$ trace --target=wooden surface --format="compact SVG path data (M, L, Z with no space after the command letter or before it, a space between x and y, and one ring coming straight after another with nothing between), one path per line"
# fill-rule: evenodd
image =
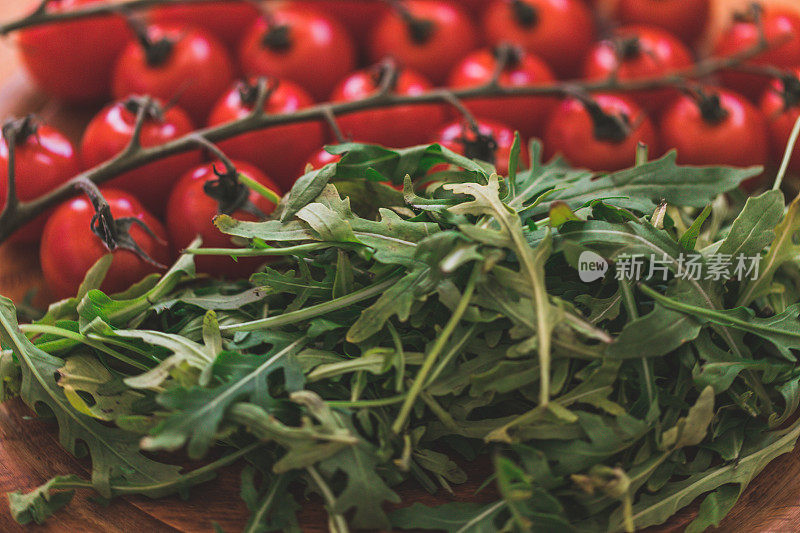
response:
M0 533L23 531L116 532L144 531L153 532L191 532L212 531L211 520L215 521L227 532L240 531L247 518L247 511L238 494L239 465L225 470L218 479L193 490L187 502L174 497L160 500L141 498L118 499L106 507L92 501L89 493L83 492L52 521L43 526L21 527L12 520L5 502L0 501ZM54 475L74 473L87 477L87 463L71 456L59 446L52 424L31 417L31 413L18 399L0 406L0 492L33 489ZM800 449L776 459L750 486L718 531L741 533L800 531ZM18 66L13 49L13 39L0 40L0 119L34 111L47 121L63 129L74 139L78 139L91 110L64 109L36 92ZM41 304L48 299L38 266L36 250L7 244L0 247L0 293L19 302L32 288L36 290L35 303ZM480 465L461 465L473 473L469 483L458 488L456 496L440 495L432 497L412 486L400 488L406 505L419 500L432 505L454 500L469 501L482 478L473 471L486 469ZM312 500L305 505L301 515L303 530L309 533L327 531L325 513L319 501ZM0 0L0 21L23 12L39 0ZM675 516L666 527L652 528L654 532L682 531L693 517L696 505ZM715 0L715 17L711 27L719 28L731 6L743 6L751 0ZM798 7L800 0L770 0L775 3ZM482 498L492 498L492 493L485 493Z

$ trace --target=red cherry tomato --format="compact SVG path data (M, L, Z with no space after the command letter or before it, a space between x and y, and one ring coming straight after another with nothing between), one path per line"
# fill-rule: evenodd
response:
M742 167L765 164L768 156L767 126L764 118L757 108L740 95L726 90L721 90L717 92L701 95L698 102L695 98L687 95L681 97L663 114L660 129L663 146L667 149L677 148L677 158L680 163L694 165L726 165Z
M370 58L376 62L387 56L395 57L400 64L421 73L434 83L442 83L446 81L448 73L461 58L477 46L477 31L469 17L453 3L436 0L409 0L396 5L395 9L385 15L374 28L371 35Z
M497 45L503 42L510 42L521 46L545 60L562 78L579 74L581 62L590 48L595 38L595 30L590 9L580 0L496 0L484 11L483 28L490 44Z
M109 73L117 57L131 35L123 17L116 15L88 18L33 27L19 32L17 41L22 61L38 86L51 95L70 102L87 103L104 100L110 93ZM51 0L46 7L48 12L72 11L104 0Z
M91 231L90 223L95 211L90 201L85 197L76 197L57 207L45 226L40 247L40 260L47 286L56 298L66 298L75 295L87 271L96 261L109 252L102 240ZM112 215L116 218L134 217L142 221L159 239L154 238L138 225L132 225L130 232L132 238L149 257L162 264L169 262L169 251L166 242L166 232L162 225L154 216L147 212L133 196L125 192L107 188L103 194L110 207ZM117 250L109 271L100 289L108 293L121 292L151 273L157 272L158 268L128 250Z
M530 53L508 47L502 47L494 50L484 49L476 51L466 57L451 73L449 85L456 89L483 86L491 80L498 65L499 54L508 53L506 67L502 72L498 81L502 87L513 87L546 84L555 80L555 76L545 62ZM478 117L492 120L506 124L518 130L525 136L540 135L546 119L556 102L553 98L529 96L523 97L467 99L463 102Z
M249 162L257 166L279 183L284 190L289 190L302 170L302 166L309 155L325 142L325 127L318 121L304 122L273 127L246 133L219 143L222 150L232 158ZM209 124L215 126L245 117L252 112L257 92L252 85L241 82L230 89L220 100L210 115ZM270 114L292 113L312 105L313 101L306 91L296 84L287 80L270 80L271 90L263 109Z
M306 161L306 167L310 166L312 170L317 170L329 164L339 162L342 156L329 153L323 146Z
M791 133L796 121L800 116L800 68L796 68L785 80L774 80L762 97L760 109L767 122L771 141L772 153L775 162L781 161L787 147ZM791 157L789 168L793 173L800 173L800 145L796 145Z
M404 147L423 143L430 137L431 133L445 121L445 113L441 105L428 104L390 107L382 109L374 109L342 115L337 120L345 136L366 142L395 147ZM351 75L341 82L333 92L331 100L335 102L345 102L361 100L375 94L384 81L384 77L390 75L388 68L384 65L378 65L370 69L359 71ZM432 88L431 84L421 75L409 69L403 69L397 75L393 92L400 95L417 95L426 92Z
M171 24L186 25L204 29L214 35L228 46L230 50L235 50L241 39L243 29L249 27L259 15L258 10L254 4L246 1L240 2L217 2L189 5L170 6L153 8L149 15L152 22L159 24Z
M548 158L560 152L571 163L577 166L599 171L613 171L632 166L635 161L636 150L639 142L645 143L653 154L658 152L658 142L654 126L645 113L635 103L621 96L604 94L599 94L584 102L574 99L566 99L554 111L549 121L544 137L544 148Z
M340 22L350 33L353 38L362 41L364 36L368 34L373 25L375 20L379 19L388 9L388 3L383 1L345 0L313 0L304 2L295 2L306 7L316 10Z
M767 41L776 45L751 60L751 64L766 65L786 69L800 65L800 14L790 11L768 8L762 13L762 22ZM753 48L758 42L759 38L758 26L752 17L742 16L719 38L714 49L714 56L725 57ZM748 73L727 71L722 73L723 84L733 90L748 97L752 100L757 101L769 84L769 78Z
M131 41L121 55L114 69L113 82L113 91L116 98L121 99L133 94L146 94L168 101L173 99L198 122L205 120L211 108L233 79L233 67L224 46L211 35L203 31L179 26L162 26L152 25L147 28L148 44L144 45L138 41Z
M198 235L202 238L203 248L226 248L237 247L232 244L230 237L220 232L213 224L213 219L219 212L219 203L205 192L204 187L208 182L220 179L213 170L224 172L226 167L218 161L196 167L182 176L175 186L169 198L166 221L171 243L176 251L182 250ZM238 263L229 257L197 256L195 262L198 271L220 277L248 277L265 258L249 259L239 259ZM234 161L237 170L280 195L280 189L275 183L255 167L247 163ZM247 199L265 215L271 213L276 205L256 192L250 191ZM237 210L229 214L237 219L247 221L258 221L257 217L245 210Z
M30 201L56 188L76 175L79 170L78 158L72 143L57 130L49 126L26 123L26 129L19 134L15 147L15 179L17 195L21 201ZM14 241L33 243L39 241L47 217L45 213L13 234ZM9 153L5 139L0 138L0 206L5 206L8 183Z
M507 126L493 121L481 120L477 123L480 134L480 138L470 126L461 119L445 126L436 134L432 140L453 151L471 158L482 160L494 164L499 175L507 176L509 169L509 159L515 136L514 131ZM522 149L520 153L520 166L527 166L529 159L525 148L526 140L522 139ZM443 170L437 166L432 171Z
M709 0L620 0L616 7L615 16L624 24L642 24L660 27L676 36L686 43L691 44L697 41L706 28L710 15L710 5Z
M616 75L619 80L627 80L657 78L691 66L693 62L690 50L679 40L667 32L658 28L643 26L627 26L616 30L614 39L602 41L594 46L587 57L584 66L584 76L591 80L604 80ZM663 89L630 94L637 102L651 113L655 114L661 110L680 94L674 89Z
M96 166L116 156L127 147L132 137L141 100L130 99L110 104L94 117L87 127L81 145L81 151L84 168L90 168ZM183 172L200 162L201 158L198 150L168 157L128 172L110 181L110 186L128 191L136 196L148 209L159 215L163 212L171 187ZM141 143L143 147L157 146L191 133L194 128L190 118L179 108L174 106L162 112L156 109L148 116L142 128Z
M355 47L349 34L338 22L312 10L289 6L273 10L270 24L259 18L247 31L241 43L239 56L243 72L247 76L271 76L296 82L320 101L329 95L335 84L356 67Z

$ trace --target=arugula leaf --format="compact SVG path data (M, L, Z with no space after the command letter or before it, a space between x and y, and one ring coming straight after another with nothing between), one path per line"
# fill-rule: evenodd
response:
M22 494L18 492L13 492L8 494L11 515L20 525L26 525L32 522L43 524L51 515L70 502L75 493L75 489L62 489L55 492L51 492L57 487L81 481L79 477L71 475L55 477L28 494Z
M79 456L82 449L81 443L85 445L92 460L92 486L104 497L111 497L111 483L121 479L130 484L168 482L178 477L179 467L159 463L147 458L140 453L137 436L108 427L81 413L72 406L56 382L54 377L65 364L63 360L52 356L37 348L19 331L12 302L6 298L0 297L0 340L11 348L20 362L22 373L21 397L29 406L34 407L41 403L48 406L58 422L60 444L73 454Z
M292 355L297 353L303 346L303 338L290 343L276 347L263 357L247 356L226 352L221 353L215 362L215 372L225 381L216 387L195 386L190 388L174 387L159 395L158 403L171 412L140 444L147 450L175 450L186 444L189 457L199 458L205 455L213 440L229 406L244 397L251 398L254 403L269 405L270 395L264 384L268 376L279 370L285 371L287 389L295 389L298 385Z
M716 195L735 189L742 181L761 174L762 167L739 169L720 167L700 167L678 166L676 162L677 152L671 151L661 158L634 167L595 178L592 173L572 171L536 165L527 173L521 173L519 177L522 183L517 184L518 197L510 203L521 208L528 199L537 197L552 187L556 189L545 201L523 212L524 219L548 212L554 202L564 202L573 210L591 201L602 199L608 204L644 213L652 212L658 201L681 206L702 207L710 203Z
M454 502L434 507L429 507L417 502L409 507L393 511L390 516L392 526L402 529L419 529L443 531L450 533L493 533L499 530L495 520L506 505L501 501L486 505L484 504L460 502Z

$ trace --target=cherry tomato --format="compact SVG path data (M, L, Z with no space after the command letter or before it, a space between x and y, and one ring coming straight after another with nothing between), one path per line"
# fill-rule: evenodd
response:
M581 62L592 45L596 34L590 10L581 0L495 0L484 12L483 25L484 32L490 44L496 45L506 42L516 43L546 61L562 78L579 74Z
M184 27L151 25L147 29L146 45L136 41L130 42L121 55L115 67L113 77L113 91L116 98L121 99L133 94L146 94L168 101L174 100L198 122L205 120L211 108L233 79L233 67L224 46L211 35L203 31Z
M214 171L225 173L225 167L220 161L196 167L182 176L175 186L169 198L166 221L171 243L176 251L183 249L198 235L202 238L203 248L224 248L239 247L232 244L230 237L220 232L213 224L213 219L219 212L219 202L203 190L207 183L220 179ZM219 256L197 256L195 260L197 271L220 277L247 278L265 258L241 259L237 262L229 257ZM280 189L275 183L255 167L247 163L234 161L237 170L280 195ZM250 191L245 198L266 216L277 207L272 202L254 191ZM245 210L239 209L228 214L239 220L258 221L258 217ZM231 187L230 193L234 198L228 199L234 201L240 187Z
M419 72L436 84L446 82L448 73L459 60L477 46L477 31L469 17L453 3L436 0L410 0L396 4L396 8L382 17L372 31L370 49L371 59L376 62L387 56L393 56L404 66Z
M17 196L22 201L30 201L56 188L76 175L79 170L78 158L72 143L59 131L46 125L38 125L27 120L16 138L15 151L15 179ZM11 239L19 242L38 243L47 217L45 213L15 232ZM5 139L0 138L0 207L5 206L8 183L9 153Z
M341 155L330 154L324 147L318 150L317 152L313 153L306 163L306 167L310 166L312 170L317 170L329 164L339 162L341 159Z
M507 176L509 169L509 159L514 140L515 134L513 130L507 126L496 122L485 120L478 120L479 137L466 121L460 120L444 126L433 138L431 142L436 142L449 149L470 158L478 159L494 164L499 175ZM525 166L530 162L525 148L526 140L522 139L522 149L520 153L520 165ZM443 170L437 166L432 171Z
M40 262L48 287L56 298L66 298L75 295L89 268L99 259L110 252L100 238L92 232L90 224L95 211L90 201L84 196L71 199L57 207L45 226L40 247ZM112 189L104 189L103 194L110 207L112 215L116 218L132 217L141 220L159 239L153 238L147 231L135 224L131 226L130 236L151 259L163 264L169 262L169 251L166 242L166 232L162 224L152 215L129 193ZM109 294L123 291L149 274L157 272L158 268L130 251L117 249L110 269L100 289Z
M361 40L363 36L367 35L374 24L375 20L379 19L388 9L388 3L383 1L343 0L313 0L302 2L295 2L306 7L316 10L340 22L350 33L353 38Z
M246 1L240 2L216 2L190 5L169 6L153 8L150 12L150 21L159 24L175 24L200 28L210 32L227 45L231 50L235 50L241 40L243 28L248 28L259 15L258 10L254 4Z
M102 110L91 121L87 127L81 143L81 151L84 168L91 168L113 158L126 148L131 140L140 106L144 105L140 99L133 98L112 103ZM171 187L183 172L200 162L201 158L199 151L192 151L168 157L128 172L110 181L110 186L128 191L136 196L148 209L159 215L163 213ZM141 142L143 147L157 146L191 133L194 127L189 117L179 108L174 106L164 111L157 104L149 111L142 129Z
M768 8L763 11L762 22L767 41L776 44L772 48L752 59L751 63L757 65L766 65L786 69L800 65L800 15L792 11ZM718 40L714 49L714 56L727 57L751 49L758 44L759 36L759 28L751 13L750 15L740 15L734 23ZM769 84L769 78L749 73L727 71L722 73L723 84L734 91L744 95L752 100L757 101Z
M599 171L615 171L632 166L635 161L636 151L639 141L650 147L650 153L658 153L658 143L655 128L643 110L633 102L621 96L605 94L598 94L585 101L572 98L564 100L556 109L550 118L544 137L544 148L548 158L560 152L571 163L577 166Z
M110 93L109 73L122 49L128 41L131 34L122 16L109 16L88 18L33 27L19 32L17 41L22 61L38 86L51 95L70 102L87 103L104 100ZM48 12L72 11L103 0L51 0L46 7Z
M775 79L762 97L760 108L767 122L772 148L772 156L776 162L781 161L787 147L791 133L796 121L800 116L800 68L795 68L785 79ZM789 168L793 173L800 173L800 145L796 145L791 157Z
M431 133L445 121L445 113L441 105L428 104L390 107L357 112L343 115L337 120L345 136L367 142L396 147L404 147L423 143L430 137ZM382 64L369 69L356 72L341 82L333 92L331 100L335 102L344 102L361 100L375 94L384 82L384 77L391 75L390 71L393 67ZM431 84L421 75L409 69L402 69L397 75L393 92L400 95L416 95L424 93L432 88Z
M585 60L584 71L585 77L591 80L603 80L615 76L620 80L627 80L657 78L691 66L693 62L690 50L674 36L659 28L644 26L626 26L616 30L614 39L602 41L594 46ZM638 103L652 113L657 113L678 96L679 92L673 88L635 93L631 95Z
M289 6L273 10L270 24L262 18L257 20L247 31L241 43L239 56L243 72L247 76L265 75L290 80L300 85L319 100L326 99L336 83L356 67L355 47L349 34L338 22L312 10Z
M685 95L676 100L661 118L660 130L664 148L676 148L679 163L694 165L726 165L742 167L765 164L768 155L767 124L759 110L742 96L726 90L712 92L700 94L695 97Z
M449 85L456 89L483 86L491 80L497 68L500 54L507 54L506 65L498 80L502 87L513 87L546 84L555 80L555 76L545 62L531 54L512 47L501 47L493 50L483 49L474 52L466 57L451 73ZM477 116L506 124L518 130L525 136L539 135L546 119L556 101L552 98L527 96L522 97L466 99L464 103Z
M641 24L657 26L666 30L686 43L691 44L697 41L706 28L710 15L710 5L709 0L619 0L615 12L616 18L624 24Z
M219 143L220 148L230 157L252 163L261 169L279 183L284 190L289 190L302 170L302 166L309 155L325 142L325 127L318 121L309 121L272 127L243 134ZM210 115L209 124L215 126L245 117L251 113L257 94L254 83L239 82L222 97ZM292 113L312 105L313 101L306 91L298 85L288 80L269 80L270 93L264 105L265 112L272 114Z

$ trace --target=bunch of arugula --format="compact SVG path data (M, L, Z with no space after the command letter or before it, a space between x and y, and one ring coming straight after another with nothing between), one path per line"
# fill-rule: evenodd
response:
M62 444L73 453L89 452L93 465L91 479L59 476L29 494L10 494L11 509L18 522L43 521L68 502L76 489L92 489L105 498L134 494L158 497L187 490L238 459L247 460L240 493L253 513L245 531L297 530L297 487L318 493L325 501L333 531L386 527L460 531L618 531L657 525L700 496L705 496L690 531L700 531L724 518L750 480L775 457L792 449L800 433L800 424L785 425L800 403L800 375L794 351L800 348L800 272L799 265L800 199L787 206L778 190L745 201L732 190L761 169L677 167L674 154L605 176L573 169L560 160L543 163L536 143L530 145L532 168L499 178L491 167L432 145L399 150L352 143L335 147L342 161L304 175L282 203L279 219L245 223L223 215L215 221L221 231L249 241L249 248L226 250L189 249L165 276L147 278L125 293L109 296L97 290L111 259L98 262L75 298L56 304L35 324L18 325L12 302L0 299L2 396L20 395L30 407L43 408L57 419ZM497 501L489 504L454 503L435 508L417 504L386 514L385 502L401 503L394 486L411 478L432 492L466 481L461 465L482 454L492 458ZM672 273L667 281L633 283L609 275L592 283L581 283L576 268L579 254L590 249L613 263L623 253L666 257ZM751 280L686 280L677 276L680 253L763 255L759 276ZM216 281L194 275L193 256L199 254L272 257L249 281ZM222 449L215 460L189 473L141 453L182 450L195 459L214 449ZM429 174L443 162L459 169ZM518 144L509 168L517 169ZM405 184L401 193L386 183Z

